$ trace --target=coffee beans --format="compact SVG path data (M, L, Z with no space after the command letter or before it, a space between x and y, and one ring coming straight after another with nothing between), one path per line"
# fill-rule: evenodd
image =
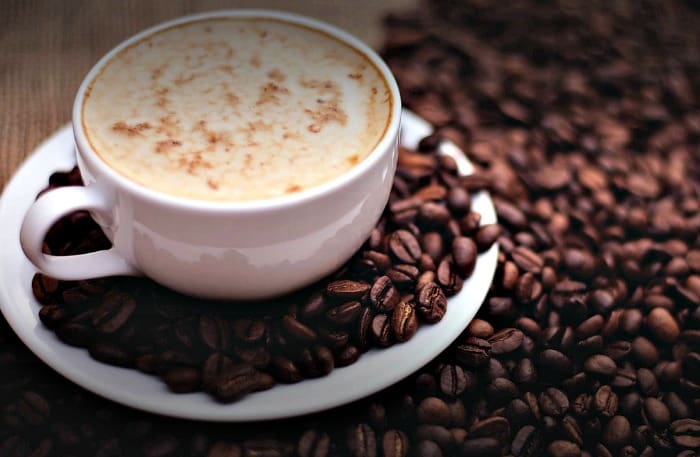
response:
M657 307L650 311L647 317L647 325L654 336L660 341L668 343L672 343L676 341L680 333L680 330L674 318L666 308Z
M682 419L675 421L671 424L670 431L672 440L679 446L690 449L696 449L700 448L700 421L693 419Z
M617 366L614 360L607 356L602 354L597 354L585 360L584 365L585 371L589 374L603 378L610 379L616 375L617 371Z
M380 311L385 312L392 311L393 309L400 300L400 295L388 276L382 276L376 279L370 291L370 300L373 306Z
M469 337L461 343L457 345L455 352L457 360L468 367L474 368L484 365L488 360L491 354L491 346L489 342L479 338Z
M419 289L416 299L416 309L426 322L433 323L437 322L442 319L446 311L447 305L447 299L441 287L433 282L428 282Z

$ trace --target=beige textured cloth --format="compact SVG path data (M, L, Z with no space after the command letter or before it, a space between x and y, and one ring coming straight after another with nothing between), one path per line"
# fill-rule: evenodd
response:
M236 1L208 0L1 0L0 5L0 190L22 162L44 138L69 121L72 104L76 91L84 76L95 62L112 47L137 32L154 24L189 13L225 8L248 7L279 9L291 11L322 19L342 27L376 48L383 42L381 19L387 11L399 11L415 7L418 0L308 0L294 1L272 0L242 0Z

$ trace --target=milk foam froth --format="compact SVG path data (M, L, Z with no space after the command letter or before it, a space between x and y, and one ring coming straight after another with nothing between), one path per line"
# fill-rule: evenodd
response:
M122 50L107 63L89 85L82 107L83 128L92 147L114 170L147 187L172 195L203 200L244 201L273 198L297 192L323 183L345 173L365 158L380 140L391 119L392 101L388 85L375 66L360 52L321 32L279 20L259 18L215 18L179 25L155 33Z

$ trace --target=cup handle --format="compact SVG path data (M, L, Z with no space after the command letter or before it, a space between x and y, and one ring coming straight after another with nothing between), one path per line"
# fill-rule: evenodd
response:
M32 204L25 216L20 232L20 241L23 251L29 259L42 273L60 280L77 280L116 275L141 276L142 274L117 253L114 248L84 254L68 256L55 256L45 254L42 250L44 239L52 225L62 217L76 210L89 210L105 213L110 209L106 198L93 187L70 186L54 189L44 194Z

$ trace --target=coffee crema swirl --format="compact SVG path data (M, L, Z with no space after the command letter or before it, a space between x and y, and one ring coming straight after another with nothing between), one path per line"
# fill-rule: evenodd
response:
M281 20L265 18L232 18L206 19L178 25L154 33L123 49L110 59L89 84L82 105L83 130L93 149L113 169L144 186L173 196L212 201L247 201L273 198L295 193L326 182L347 172L367 157L383 136L391 120L393 100L387 83L377 68L363 53L322 32Z

